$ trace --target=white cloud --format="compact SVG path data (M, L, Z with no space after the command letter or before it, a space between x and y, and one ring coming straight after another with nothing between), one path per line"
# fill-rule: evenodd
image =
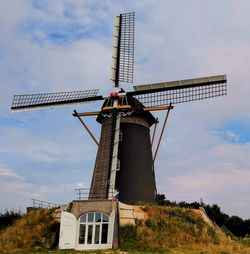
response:
M235 191L244 185L246 186L249 185L250 187L250 172L243 170L236 170L226 169L222 171L217 172L213 172L203 171L201 170L188 175L185 174L181 176L171 177L167 180L167 184L169 184L170 188L182 190L182 194L189 193L184 196L192 195L193 197L197 192L199 198L200 195L217 195L222 190L227 192Z
M25 159L31 161L54 162L59 162L63 160L68 162L73 161L77 161L81 160L82 154L95 153L96 147L89 138L83 143L79 137L80 133L73 133L63 139L61 137L61 133L59 130L57 134L52 134L51 133L52 137L48 137L44 135L34 135L21 128L9 128L1 131L0 135L1 141L0 152L2 153L15 155L16 157L21 156ZM84 143L90 143L88 147L84 147ZM89 157L91 159L94 157L90 154ZM77 144L73 142L74 140Z
M238 136L235 132L234 132L230 130L225 130L227 131L220 131L219 130L218 135L221 135L223 138L232 142L239 142L240 140L239 134Z
M249 214L248 207L250 199L248 194L250 190L250 172L245 170L230 169L230 167L217 172L210 172L202 170L178 176L166 178L166 186L164 189L168 199L183 201L199 201L201 197L207 204L217 203L221 207L223 211L231 215L237 215L247 219L249 218Z
M63 183L60 185L71 190L75 189L76 188L81 188L88 189L89 187L89 183L81 182L78 182L74 183Z
M189 132L189 135L181 136L180 140L173 137L169 140L168 145L165 150L160 152L160 159L157 163L156 171L159 193L166 193L167 199L182 201L199 201L201 196L206 203L218 203L222 208L222 210L230 214L236 214L245 218L249 218L249 213L247 208L250 201L248 194L250 190L250 162L248 159L250 151L250 146L248 143L244 144L235 144L227 143L220 138L216 137L216 133L212 132L207 133L201 130L196 139L196 133ZM162 157L167 154L167 158Z
M65 190L65 186L56 186L46 185L46 183L37 185L38 184L34 184L24 181L20 181L20 179L13 179L9 181L4 181L0 177L0 210L5 208L10 209L18 209L25 210L27 206L32 206L33 204L31 199L40 200L53 203L57 203L61 204L65 203L65 196L66 200L70 200L74 198L74 193L73 189Z
M16 173L15 171L4 165L1 165L0 163L0 176L7 177L16 178L23 181L25 180L24 177L21 176Z

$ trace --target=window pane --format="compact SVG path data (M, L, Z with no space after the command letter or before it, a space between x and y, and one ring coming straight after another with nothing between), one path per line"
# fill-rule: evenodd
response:
M95 216L95 222L101 222L101 214L100 213L96 213Z
M88 222L93 222L94 220L94 214L93 213L89 213L88 216Z
M80 223L82 223L86 222L86 215L82 215L80 219Z
M108 224L102 224L102 234L101 243L103 244L107 243L108 231Z
M109 217L107 215L103 214L103 222L108 222L109 221Z
M79 239L79 244L85 244L85 237L86 225L84 224L80 224Z
M93 243L98 244L99 244L100 234L100 225L96 225L95 228L95 242Z
M92 244L92 237L93 225L89 225L88 227L88 231L87 242L88 244Z

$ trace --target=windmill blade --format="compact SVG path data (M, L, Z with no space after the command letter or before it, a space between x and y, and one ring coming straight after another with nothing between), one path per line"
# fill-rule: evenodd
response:
M112 54L111 75L111 79L115 84L117 88L119 85L119 81L129 83L133 83L134 56L134 36L135 12L121 14L116 17L114 29L113 50Z
M69 92L47 93L40 94L36 94L16 95L14 96L12 104L11 111L15 112L18 111L23 111L41 109L45 108L72 104L92 102L97 100L101 100L104 98L101 96L97 96L99 89L98 89L93 90L75 91Z
M227 90L227 86L226 84L227 80L226 75L217 75L219 76L214 76L183 80L151 84L144 85L134 86L135 91L126 93L129 95L132 95L147 107L157 107L172 104L182 103L192 101L205 99L215 97L226 95Z

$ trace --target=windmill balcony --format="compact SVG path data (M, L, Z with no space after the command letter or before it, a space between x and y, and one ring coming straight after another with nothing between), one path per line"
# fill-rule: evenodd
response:
M88 200L92 199L97 200L101 193L106 193L107 189L108 188L98 188L98 190L94 191L89 188L76 188L75 191L76 196L76 200ZM116 200L118 198L117 195L117 191L115 189L111 188L109 190L109 197L108 199L112 200Z

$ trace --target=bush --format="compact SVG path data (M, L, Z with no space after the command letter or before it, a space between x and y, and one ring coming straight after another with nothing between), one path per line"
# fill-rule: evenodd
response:
M28 250L34 248L48 248L55 247L57 240L57 235L59 228L59 223L55 221L52 214L54 210L48 209L38 209L24 215L19 219L11 226L2 231L0 235L0 253L11 252L11 253L17 250Z
M4 230L6 228L11 225L22 216L22 212L19 210L20 211L10 210L5 210L4 212L0 212L0 231Z

